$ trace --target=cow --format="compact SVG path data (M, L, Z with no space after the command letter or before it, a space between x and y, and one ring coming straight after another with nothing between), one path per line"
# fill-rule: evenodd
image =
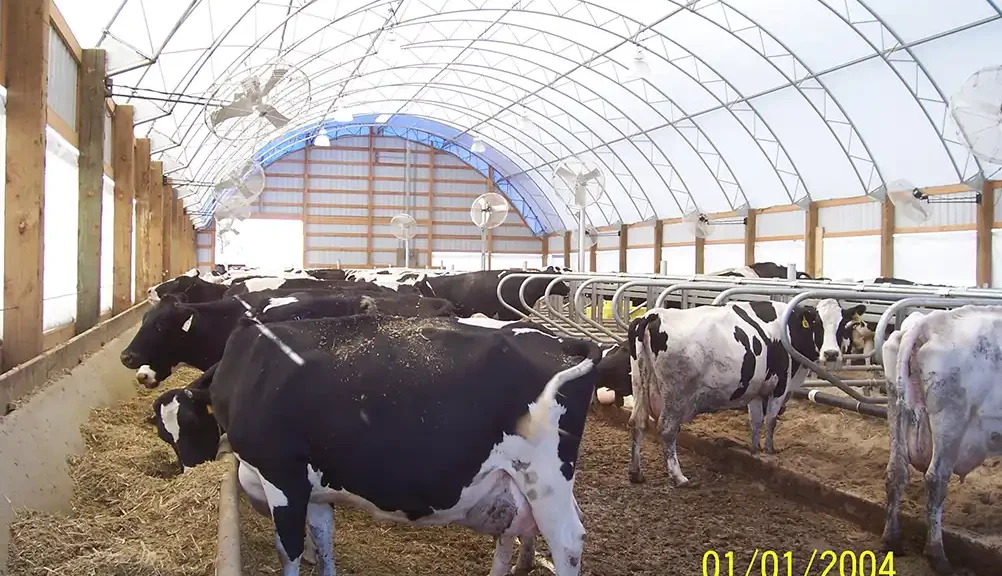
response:
M708 274L708 276L737 276L749 278L772 278L787 279L788 275L788 267L779 265L773 262L759 262L751 265L727 269ZM812 279L811 275L797 270L797 279Z
M944 550L942 535L943 512L950 478L955 473L961 481L989 457L1002 456L1002 306L964 306L953 310L911 314L881 350L888 381L888 418L891 439L889 460L885 479L887 512L882 540L885 550L901 550L899 511L901 496L909 476L909 464L924 474L927 493L926 519L928 528L924 553L936 573L947 574L952 571Z
M451 302L441 299L391 293L370 295L363 292L300 291L275 289L224 298L216 302L189 304L169 296L145 313L140 328L121 355L122 364L131 369L137 369L137 381L146 388L156 388L170 373L180 362L205 371L221 357L227 339L238 321L248 309L264 323L283 320L318 318L363 312L425 317L453 315Z
M266 290L330 290L340 292L365 292L375 294L418 294L417 289L407 287L401 292L369 282L355 282L343 280L319 280L311 278L293 278L255 277L253 278L236 280L224 294L224 298Z
M306 274L320 280L347 280L346 275L346 270L337 268L312 268L305 270Z
M497 538L491 576L506 575L512 558L515 536L523 541L520 563L532 564L523 551L538 533L546 539L558 576L576 576L580 572L585 531L573 493L576 460L593 389L600 348L588 341L557 338L525 327L484 328L463 323L458 318L412 318L360 315L270 324L268 328L289 350L280 349L253 321L242 321L229 341L210 388L177 390L161 404L160 413L175 426L176 434L166 435L174 450L194 450L199 443L207 460L223 429L239 464L238 479L249 499L271 511L284 576L298 576L307 531L316 548L319 574L334 575L332 505L343 504L365 510L375 518L419 526L460 525ZM188 440L189 428L201 431L201 439Z
M792 391L802 385L809 371L790 355L780 341L780 330L787 329L792 347L809 359L836 362L842 357L839 345L846 323L866 309L863 304L844 311L834 299L824 299L815 306L797 306L786 328L780 322L788 304L780 302L743 302L681 310L655 309L631 321L627 334L634 404L630 417L631 439L630 482L643 483L640 456L640 441L649 417L657 417L659 434L669 474L677 488L694 485L681 471L676 454L676 438L681 424L690 421L699 413L747 406L751 423L751 453L758 453L763 413L766 425L765 452L774 453L773 435L778 415Z
M178 295L183 293L186 301L194 303L214 301L220 299L227 290L226 286L208 281L200 277L197 270L192 270L184 274L148 289L148 299L155 303L168 294Z
M449 276L429 277L416 284L423 295L445 298L453 302L459 316L467 317L478 312L490 317L495 317L500 320L518 320L523 317L500 304L497 294L497 288L501 279L510 274L526 272L518 269L497 271L492 270L470 272ZM518 295L521 285L528 281L525 292L526 301L531 306L544 295L545 289L550 280L523 278L506 282L502 287L502 296L506 302L526 315L530 313L519 301ZM555 284L551 294L566 297L570 291L566 283L561 281Z
M624 398L633 394L630 367L630 357L628 348L620 345L613 345L603 348L602 352L603 358L597 367L598 377L596 385L596 399L600 404L607 405L613 404L622 407Z

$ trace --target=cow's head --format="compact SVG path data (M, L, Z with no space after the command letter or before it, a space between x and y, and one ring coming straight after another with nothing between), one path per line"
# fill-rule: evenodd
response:
M810 359L815 359L820 363L831 365L838 364L842 360L843 343L848 342L852 331L851 323L860 321L861 314L865 312L865 304L843 309L835 299L823 299L814 307L799 307L791 317L789 329L793 347Z
M618 345L602 346L602 359L595 368L598 373L598 380L596 384L596 398L600 404L607 405L614 403L620 407L623 403L623 398L633 394L631 375L631 366L628 348Z
M198 276L197 269L148 289L148 299L152 302L157 303L165 296L169 294L183 294L187 293L193 289L202 286L216 286L216 284L205 280Z
M171 446L185 470L215 459L221 434L218 424L213 414L207 388L183 388L167 391L155 400L152 409L152 419L157 429L158 436Z
M178 364L179 351L188 344L196 317L196 311L175 295L167 294L156 304L145 313L140 327L130 343L121 353L120 360L125 367L137 370L137 380L146 388L154 388L171 374L172 368Z

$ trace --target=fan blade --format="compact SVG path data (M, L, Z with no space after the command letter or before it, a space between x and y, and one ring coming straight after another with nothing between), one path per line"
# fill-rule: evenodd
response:
M601 170L597 167L586 173L578 175L578 181L584 182L588 180L595 179L601 174Z
M555 173L567 182L573 182L576 178L576 174L567 168L563 164L555 170Z
M276 110L274 106L269 105L261 108L261 113L276 129L280 129L289 123L289 119Z
M287 72L288 69L276 67L263 88L261 92L261 96L266 96L273 89L276 84L282 80Z

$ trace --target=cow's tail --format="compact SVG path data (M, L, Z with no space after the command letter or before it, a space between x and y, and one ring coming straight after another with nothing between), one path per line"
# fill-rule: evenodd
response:
M628 349L631 359L635 360L639 358L638 353L637 344L642 345L644 336L649 319L648 315L644 314L631 321L628 327L627 334L627 341Z
M929 321L929 314L919 319L904 332L901 338L896 363L896 376L898 393L901 397L904 405L913 407L925 411L925 395L919 377L919 368L916 356L918 349L928 341L928 334L926 328Z
M564 347L564 353L574 356L585 356L584 360L572 367L556 373L547 383L542 392L535 401L535 406L530 408L529 413L521 417L516 425L517 433L531 442L545 426L549 411L560 388L566 383L588 374L593 370L602 359L602 351L600 347L592 342L584 340L577 340L569 341L565 340Z

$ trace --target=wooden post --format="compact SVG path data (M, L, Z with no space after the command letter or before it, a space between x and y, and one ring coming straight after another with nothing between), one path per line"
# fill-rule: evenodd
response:
M436 149L433 147L429 147L429 163L428 168L429 172L428 189L428 219L427 240L428 244L427 257L428 267L433 266L434 232L434 227L435 217L434 208L435 202L434 198L435 178L435 163Z
M754 210L749 210L746 220L744 243L744 264L749 267L755 263L755 244L757 236L757 212Z
M880 244L880 275L886 277L892 277L894 273L894 234L896 225L895 220L896 219L894 206L888 198L882 202L881 211Z
M628 239L628 225L624 224L620 224L619 247L619 272L627 272L628 258L627 259Z
M47 67L50 27L49 18L50 0L22 0L15 2L4 2L3 10L5 21L3 34L5 48L7 100L6 172L4 254L4 269L3 368L7 369L31 359L43 351L42 324L45 167L47 100Z
M151 144L149 139L137 139L135 145L135 165L134 180L136 204L136 224L134 236L134 241L136 249L135 265L136 271L135 302L139 302L147 298L147 289L154 284L151 263L150 231L151 215L150 193L151 181L150 156Z
M309 238L308 227L308 202L310 185L309 180L310 171L309 164L310 146L308 140L304 146L303 176L302 197L302 203L303 241L303 268L308 267L308 257L309 247L308 242Z
M590 247L589 262L589 267L591 272L597 272L597 238L596 240L596 244L594 244Z
M164 192L162 184L163 178L162 162L152 161L150 169L150 193L149 197L150 209L149 237L150 249L150 275L149 280L151 287L163 282L163 263L164 259L163 252L164 220Z
M100 314L100 287L104 158L105 122L105 94L106 52L100 49L84 49L82 55L78 83L78 119L79 141L78 178L78 247L77 276L77 311L75 323L75 333L80 334L97 324Z
M173 204L172 200L174 195L172 187L169 180L162 187L163 216L162 237L162 267L161 282L171 279L171 244L173 235L174 219Z
M705 238L695 237L695 274L704 274L705 250Z
M541 238L542 242L541 249L541 268L545 268L548 264L549 250L549 235L543 235Z
M663 258L663 250L664 226L662 220L656 220L654 224L654 272L659 275L661 271L661 262Z
M487 268L488 270L492 269L493 239L493 229L487 229ZM487 193L492 192L493 180L493 166L488 166L488 174L485 187Z
M129 105L118 105L112 120L112 139L113 163L115 178L113 252L113 297L112 314L118 314L131 307L132 239L132 216L134 192L134 108Z
M374 193L374 160L375 162L374 130L370 125L368 137L368 170L367 203L367 263L370 267L374 267L374 241L373 237L374 231L374 201L373 197Z
M567 230L564 234L564 246L563 250L564 258L564 267L569 268L573 270L574 266L572 266L570 261L571 257L571 232Z
M990 182L986 181L983 185L980 203L978 207L976 226L977 252L976 271L977 283L978 287L990 287L992 283L992 231L994 220L994 190Z
M818 223L818 208L816 203L812 201L809 205L805 215L805 228L804 232L805 248L804 272L814 277L818 277L817 263L818 237L817 233Z

